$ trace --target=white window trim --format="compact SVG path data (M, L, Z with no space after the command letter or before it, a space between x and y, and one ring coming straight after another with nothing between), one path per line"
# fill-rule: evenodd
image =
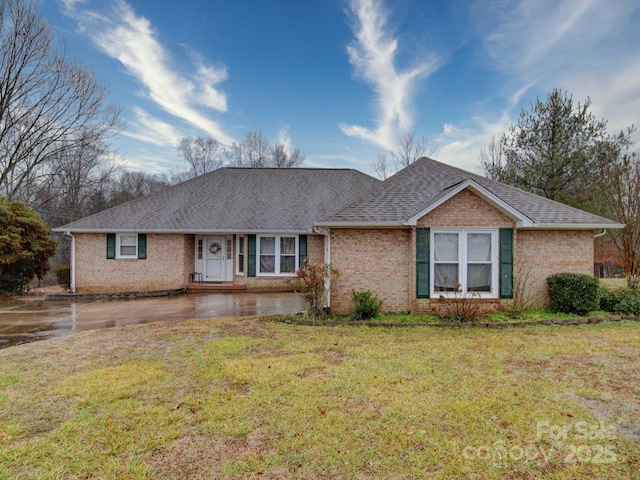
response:
M116 259L138 259L138 233L130 233L116 233ZM136 240L135 241L135 254L129 255L121 255L120 251L121 243L121 236L131 236L135 235Z
M499 298L499 229L494 229L467 227L461 228L431 228L430 237L430 290L431 298L437 298L441 296L450 297L454 297L457 292L444 292L435 290L435 277L434 273L435 259L434 249L435 247L435 234L442 234L453 233L458 234L459 241L458 244L458 260L459 270L461 289L458 295L464 298L473 296L483 298ZM492 254L491 263L492 267L491 286L491 292L466 292L466 271L468 263L466 257L467 233L480 233L491 234L491 248Z
M264 234L256 236L256 276L266 276L289 277L293 277L298 269L299 267L299 236L295 234ZM293 272L289 273L280 273L280 238L295 238L295 267ZM261 272L260 269L261 264L260 259L260 238L275 238L275 272Z
M241 276L245 276L245 271L246 269L244 265L246 259L247 251L246 253L245 236L243 235L236 235L236 252L235 256L236 268L236 274ZM243 258L242 263L243 270L241 272L240 268L241 264L240 259L240 244L243 248L242 253Z

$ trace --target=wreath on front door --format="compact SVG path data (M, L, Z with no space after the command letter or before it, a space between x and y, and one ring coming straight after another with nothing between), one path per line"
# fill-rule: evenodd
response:
M214 255L218 255L220 253L221 249L221 244L217 242L213 242L210 246L209 249L210 253Z

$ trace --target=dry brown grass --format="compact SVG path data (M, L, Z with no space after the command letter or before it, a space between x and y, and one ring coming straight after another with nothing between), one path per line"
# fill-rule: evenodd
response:
M513 330L399 329L293 326L250 319L231 318L138 325L91 332L0 350L0 478L160 478L430 478L519 479L634 478L640 467L640 323L627 322L569 327L538 327ZM582 440L571 434L564 442L536 435L536 423L542 421L572 429L577 423L614 425L614 438ZM550 458L531 461L498 456L500 446L545 450ZM600 444L615 452L615 461L604 464L593 463L593 451ZM589 461L568 462L571 445L589 448ZM490 457L478 458L478 448L489 447Z

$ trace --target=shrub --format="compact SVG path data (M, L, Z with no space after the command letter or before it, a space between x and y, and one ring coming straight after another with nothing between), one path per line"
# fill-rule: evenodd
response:
M41 280L50 269L49 258L53 256L55 252L56 243L49 235L49 229L38 213L25 203L17 201L10 201L4 197L0 197L0 291L10 293L21 293L35 275Z
M597 278L587 275L572 273L563 273L550 276L547 279L548 292L551 302L551 311L584 315L589 312L597 309L599 305L599 282Z
M599 295L600 299L600 309L609 312L616 312L616 307L620 300L620 297L618 291L613 291L605 287L601 287Z
M640 315L640 294L632 290L628 290L615 307L615 311L622 314L629 315Z
M441 295L442 307L439 308L438 313L445 320L453 322L475 322L481 317L489 313L490 308L487 305L483 304L479 293L474 291L468 292L463 292L459 283L454 286L453 295Z
M327 264L321 265L306 265L298 269L296 272L295 278L286 280L286 283L298 294L306 300L309 306L307 314L314 319L322 316L325 312L327 297L331 287L340 275L340 272Z
M58 284L63 287L69 289L71 285L70 284L70 265L61 265L56 267L55 267L54 271Z
M378 316L383 302L379 297L370 291L352 291L352 299L354 303L353 318L356 320L366 320Z

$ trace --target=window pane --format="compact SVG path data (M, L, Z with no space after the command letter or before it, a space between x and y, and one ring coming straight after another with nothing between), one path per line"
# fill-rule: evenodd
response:
M137 235L119 235L120 245L120 256L136 256L137 252Z
M434 291L456 291L456 284L459 283L458 274L458 264L434 264Z
M260 273L275 273L275 256L271 255L261 255L260 258Z
M295 255L295 237L282 237L280 240L280 251L281 255Z
M275 237L260 237L260 254L266 254L275 255Z
M452 233L436 233L434 236L434 261L454 261L454 262L458 260L458 234Z
M244 255L238 255L238 267L237 269L239 273L243 273L244 271Z
M294 273L295 271L295 256L282 256L280 259L280 273Z
M467 291L487 292L491 291L491 264L469 264L467 267Z
M121 245L120 251L120 255L123 256L135 256L136 254L136 247L134 246L123 246Z
M487 234L469 233L467 236L467 261L472 262L487 262L491 261L491 235Z

